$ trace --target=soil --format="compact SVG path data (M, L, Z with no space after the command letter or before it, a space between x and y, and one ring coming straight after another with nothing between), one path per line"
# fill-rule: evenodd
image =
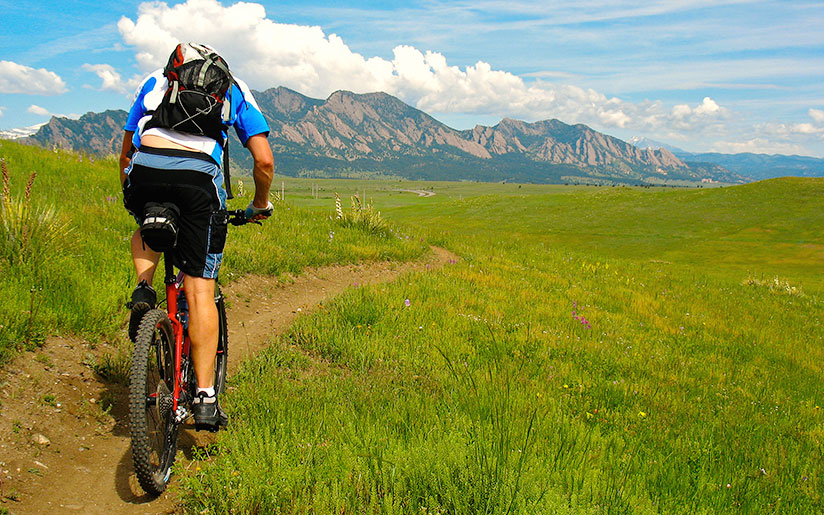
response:
M46 513L164 514L178 512L173 479L170 489L160 497L154 498L143 493L133 473L128 424L127 387L124 382L100 377L95 366L125 347L124 342L94 342L54 337L34 352L22 353L0 372L0 514L5 510L13 514ZM276 335L288 328L294 319L317 309L321 303L353 286L392 281L404 273L438 268L458 260L457 256L441 248L432 247L433 254L426 260L408 263L382 262L308 269L296 277L248 276L234 282L224 289L227 298L230 341L230 375L240 362L254 355ZM188 461L193 451L214 441L214 435L184 426L177 445Z

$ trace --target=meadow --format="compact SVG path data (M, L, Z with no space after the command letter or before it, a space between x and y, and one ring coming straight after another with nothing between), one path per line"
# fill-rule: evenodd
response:
M135 282L128 242L137 225L123 207L115 158L100 159L72 152L47 150L0 140L0 158L4 162L7 190L3 195L0 216L0 353L0 365L22 349L34 349L50 334L74 335L93 341L125 342L124 324L127 317L125 306ZM380 259L410 260L420 256L428 249L419 242L386 238L354 228L341 227L327 216L319 216L278 202L275 215L279 222L239 228L229 236L221 279L224 283L251 271L271 275L294 274L307 266ZM230 208L243 208L249 197L230 200ZM155 276L155 289L163 290L161 272Z
M441 270L414 274L388 285L352 289L312 316L301 319L258 358L246 363L226 401L235 421L195 468L182 472L181 497L192 513L544 513L806 513L822 511L822 345L821 304L824 240L821 236L823 180L783 179L731 188L682 190L514 185L343 183L330 189L366 192L383 215L412 236L456 251L463 259ZM324 213L332 199L324 183L317 199L310 182L294 183L286 202ZM396 190L432 187L437 196L423 198Z
M280 179L287 193L270 223L231 235L224 281L249 271L278 274L320 264L379 259L409 260L425 255L429 244L444 246L461 256L461 261L374 287L353 287L312 315L301 318L257 357L243 364L223 401L233 422L193 465L178 467L173 486L188 513L810 513L824 510L822 379L823 179L782 179L719 189L658 189L500 184ZM22 198L28 172L39 171L29 197L53 208L71 232L53 240L50 253L27 252L25 264L0 256L0 348L9 353L56 331L92 338L123 338L124 303L133 283L125 240L135 227L119 203L114 160L92 163L77 154L43 151L1 141L0 152L11 173L11 197ZM370 201L394 232L342 225L332 217L335 191L346 209L355 191ZM431 189L436 196L423 197L397 190Z

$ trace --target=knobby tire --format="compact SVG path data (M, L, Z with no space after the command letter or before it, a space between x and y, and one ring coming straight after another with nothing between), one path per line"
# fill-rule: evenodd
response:
M215 390L218 395L223 393L225 386L227 372L228 352L228 333L226 312L224 298L219 289L217 291L216 304L218 312L219 328L218 344L215 367Z
M135 473L142 488L151 495L159 495L165 490L169 480L176 450L178 427L172 407L172 398L174 387L174 333L168 316L163 310L153 309L145 314L139 327L135 344L130 375L129 398L129 411L132 453Z

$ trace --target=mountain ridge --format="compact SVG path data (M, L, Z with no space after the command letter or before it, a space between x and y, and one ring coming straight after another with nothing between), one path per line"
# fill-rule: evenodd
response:
M640 149L623 140L598 132L583 124L570 125L556 119L528 122L506 118L493 126L478 125L472 129L456 130L393 96L382 92L360 94L342 90L334 92L326 100L314 99L283 86L254 93L257 104L271 128L269 143L277 157L278 172L286 175L351 176L396 176L410 179L545 182L587 181L633 183L710 180L739 183L747 181L744 177L714 164L691 165L666 149ZM76 120L54 117L25 141L42 145L81 150L101 154L118 153L126 111L110 110L102 113L88 113ZM233 161L247 169L252 164L247 152L232 152ZM230 130L234 149L240 144Z

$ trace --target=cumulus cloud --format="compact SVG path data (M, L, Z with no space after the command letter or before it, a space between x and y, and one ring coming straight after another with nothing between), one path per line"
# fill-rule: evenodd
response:
M43 107L33 104L28 107L26 111L32 114L40 116L46 116L50 117L52 116L62 118L76 119L80 118L80 114L59 114L50 112L49 110Z
M130 95L140 82L140 77L136 76L128 80L124 80L119 72L116 71L113 66L106 64L90 64L86 63L81 67L85 70L96 74L102 81L101 85L98 89L101 91L112 91L123 94Z
M790 155L803 153L803 148L797 144L786 142L778 142L759 137L741 142L717 142L713 147L713 151L725 153L749 153L772 154L781 154Z
M765 134L781 137L790 137L798 135L805 136L820 135L824 135L824 127L819 127L811 123L765 123L756 126L759 131Z
M394 47L392 60L376 57L366 57L353 51L335 34L326 35L320 27L278 23L268 18L262 4L242 2L225 7L216 0L189 0L173 6L160 2L142 3L136 21L124 16L117 24L125 43L135 47L137 64L146 72L164 65L172 48L181 40L209 43L225 56L233 71L257 90L283 85L310 96L324 98L336 90L343 89L360 93L384 90L425 111L433 113L470 113L523 118L529 120L556 118L575 123L587 123L608 127L653 130L673 126L681 130L697 130L707 126L708 122L726 116L726 110L709 98L694 107L683 105L669 110L659 102L629 103L591 89L557 84L540 79L527 83L520 77L502 70L494 70L488 63L481 61L463 68L448 64L446 57L438 52L423 52L411 46L403 45ZM103 78L103 88L119 86L113 69L87 68Z
M42 68L36 69L9 61L0 61L0 93L48 95L58 95L67 92L65 82L55 73Z
M32 104L27 108L27 112L40 116L51 116L52 113L46 109L38 105Z
M5 112L6 107L4 106L0 106L0 117L4 116L3 115L4 110Z
M808 112L809 116L817 123L824 123L824 110L822 110L811 108Z

